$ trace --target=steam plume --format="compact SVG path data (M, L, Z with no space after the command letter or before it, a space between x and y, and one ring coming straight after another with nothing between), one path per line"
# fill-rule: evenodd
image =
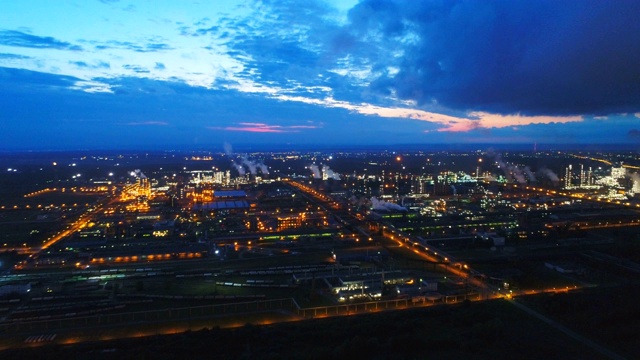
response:
M397 204L388 202L382 200L378 200L375 196L371 198L372 208L373 210L398 211L407 211L407 209Z
M544 176L546 177L553 182L556 183L560 181L559 177L551 170L545 167L541 167L536 173L540 176Z
M321 179L322 177L319 169L317 165L313 164L309 166L309 168L313 173L313 178L316 179Z
M329 179L339 180L341 179L340 175L329 168L329 166L323 164L322 171L324 175L324 178Z

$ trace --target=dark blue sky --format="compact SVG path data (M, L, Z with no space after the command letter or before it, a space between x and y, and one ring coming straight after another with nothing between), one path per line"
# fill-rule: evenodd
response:
M49 149L120 149L221 148L221 144L273 146L292 144L315 146L462 143L640 143L640 2L627 0L499 1L416 1L410 0L314 1L141 2L106 0L99 1L5 2L0 5L0 150Z

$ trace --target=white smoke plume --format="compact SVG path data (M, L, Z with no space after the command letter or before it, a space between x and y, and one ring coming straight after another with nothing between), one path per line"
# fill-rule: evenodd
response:
M242 164L246 166L251 174L254 175L257 173L257 166L254 162L247 159L248 158L243 157L242 160Z
M262 162L249 159L247 156L241 155L239 161L232 160L232 164L236 169L239 172L240 176L244 176L246 174L245 165L249 170L250 174L256 175L259 169L263 175L269 175L268 167ZM227 156L233 156L233 152L231 144L226 141L223 145L224 151Z
M494 160L503 171L507 179L511 182L515 181L521 184L526 183L526 179L523 173L523 170L514 165L505 163L501 158L501 154L497 153L494 157Z
M627 176L631 178L633 182L632 187L632 192L637 192L640 188L640 174L636 172L632 173L627 173Z
M236 162L232 160L232 164L236 169L238 171L240 176L244 176L246 172L242 164Z
M367 206L368 204L368 200L364 197L357 197L352 195L350 199L349 198L350 203L359 207L362 206Z
M245 176L246 172L242 164L243 163L237 163L236 161L232 160L231 161L232 165L238 172L240 176ZM233 152L231 144L227 142L224 142L223 147L224 151L227 156L232 156Z
M249 159L245 156L242 156L240 163L233 162L234 165L243 176L247 172L243 169L246 167L251 175L257 175L259 170L264 175L268 175L269 173L268 169L266 165L260 161L253 160ZM242 171L239 169L242 168Z
M379 200L375 197L371 197L372 209L375 210L396 211L407 211L407 209L397 204L388 202L381 200Z
M339 180L341 179L340 174L336 173L332 170L327 165L323 165L322 169L323 175L324 173L324 178L330 179Z
M224 151L226 155L231 156L233 153L232 147L230 143L226 142L223 145Z
M313 174L313 178L316 179L321 179L322 177L319 169L317 165L313 164L309 166L309 168L312 172Z
M257 175L258 171L256 170L260 169L260 172L264 175L268 175L269 173L266 165L264 164L260 161L252 160L245 157L242 157L242 161L244 165L246 165L249 169L251 174L253 175Z
M489 182L493 182L497 181L497 178L492 175L488 173L484 175L484 181Z
M141 179L145 179L147 178L146 176L140 169L136 169L132 174L132 176L135 176Z
M522 184L526 183L526 180L520 169L516 167L514 167L514 168L511 172L513 175L513 179L520 184Z
M550 180L555 183L559 182L560 180L557 174L556 174L551 170L545 167L543 167L537 170L536 173L537 175L546 177Z
M528 166L525 166L524 169L523 169L530 181L533 182L537 181L535 174L534 174Z

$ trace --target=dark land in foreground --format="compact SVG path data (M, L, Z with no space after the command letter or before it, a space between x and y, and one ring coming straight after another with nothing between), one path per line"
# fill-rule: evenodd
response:
M18 359L162 359L187 358L262 359L326 359L330 358L373 359L553 359L602 359L607 358L585 344L570 337L515 307L509 300L494 300L371 314L308 320L259 326L250 324L232 329L210 328L178 334L64 345L47 345L29 348L6 350L0 354L3 358ZM625 358L639 358L640 346L636 341L640 326L640 311L634 303L640 293L640 285L629 285L624 287L590 289L574 293L545 294L525 297L516 300Z
M489 152L453 153L383 153L295 153L242 155L212 154L135 154L38 159L27 157L8 163L0 181L0 238L3 250L0 260L6 298L0 307L4 321L0 330L1 359L169 359L180 358L265 359L329 358L334 359L560 359L640 358L639 284L640 160L635 153L605 154L542 152L495 155ZM247 306L238 312L235 305L259 298L264 303L293 298L298 309L356 304L360 298L377 305L377 298L391 296L419 302L423 284L441 295L439 305L402 310L291 321L314 313L280 306L272 313ZM269 166L269 175L237 166L241 162ZM339 275L346 282L314 282L318 273L329 280ZM487 301L458 303L474 293ZM356 277L372 273L370 287ZM213 317L215 305L223 309L224 319ZM517 300L489 300L503 295ZM552 180L548 171L565 176ZM235 312L224 310L227 301Z

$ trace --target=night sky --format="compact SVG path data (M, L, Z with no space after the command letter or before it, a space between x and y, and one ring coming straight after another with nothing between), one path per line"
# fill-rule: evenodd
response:
M272 146L330 146L463 143L640 144L640 2L636 0L504 0L452 1L380 0L187 1L67 0L0 1L0 150L25 150L222 148L222 144Z

